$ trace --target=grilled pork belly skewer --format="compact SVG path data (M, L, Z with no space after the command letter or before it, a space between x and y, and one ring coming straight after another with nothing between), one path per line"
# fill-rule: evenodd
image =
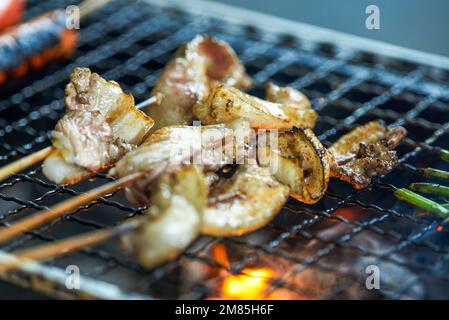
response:
M317 202L324 194L330 176L351 183L355 188L359 189L367 187L374 176L388 173L397 165L397 157L394 149L406 137L406 131L403 127L389 128L380 121L373 121L355 129L338 140L332 147L327 150L323 147L311 130L294 128L289 133L280 133L281 142L279 146L286 145L290 146L274 156L287 153L288 157L279 156L280 170L275 174L278 180L290 187L291 195L302 202L311 204ZM196 103L193 108L194 113L202 123L211 124L225 122L237 119L247 119L253 129L284 129L292 127L314 128L317 116L311 108L309 101L302 93L291 88L282 88L272 84L267 84L266 91L267 101L248 95L234 88L223 85L216 86L205 101ZM297 149L290 147L296 144L299 149L295 155L285 151Z
M191 125L194 118L192 111L192 105L198 101L204 100L215 85L221 83L243 89L249 88L253 82L246 73L243 65L238 59L233 49L226 42L205 36L199 35L189 42L180 47L173 58L164 69L152 91L152 96L159 96L159 100L144 110L147 114L155 120L153 131L166 126L177 125Z
M291 196L305 203L311 204L320 200L327 188L330 172L330 159L327 152L310 128L315 126L317 114L311 107L309 100L300 92L292 88L282 87L269 83L266 87L266 97L268 101L251 96L235 88L224 85L219 85L214 87L205 101L200 101L193 106L193 112L202 123L207 124L225 123L239 119L243 119L249 122L250 127L257 130L264 129L275 129L279 131L275 138L279 141L272 141L270 145L278 145L273 151L267 144L265 159L276 159L276 167L273 173L274 177L279 181L289 187Z
M9 263L0 263L0 272L8 271L19 267L28 261L41 261L79 250L83 247L96 245L118 235L122 235L122 242L125 248L133 252L144 267L150 268L173 259L188 247L193 240L200 234L201 216L207 201L207 188L202 171L195 166L189 165L166 172L153 181L151 196L151 205L144 215L130 220L116 227L87 233L48 244L34 247L15 253L15 259Z
M237 119L245 119L249 121L252 128L259 129L289 129L295 126L306 128L314 128L317 116L316 112L311 108L310 103L306 97L298 91L291 88L282 88L272 84L268 84L266 88L266 94L268 101L252 96L242 92L236 88L221 84L213 88L206 100L197 102L193 107L193 112L198 119L204 124L209 124L223 123Z
M218 125L198 127L184 126L165 127L155 132L139 147L121 159L112 171L121 177L117 180L99 187L88 192L64 201L53 207L16 222L4 229L0 230L0 244L17 235L30 230L57 218L66 215L84 203L88 203L102 196L135 182L134 190L142 190L142 192L127 192L128 199L135 203L148 204L151 199L151 186L155 178L165 171L169 171L190 163L192 158L201 156L201 166L206 171L212 171L233 160L223 156L223 146L230 143L234 145L233 137L236 131L235 126L242 126L237 123L227 125ZM199 144L193 142L201 140ZM228 156L233 158L233 153Z
M271 175L264 175L267 171L259 167L244 167L239 168L234 177L227 181L220 181L211 188L209 202L203 213L200 229L202 233L210 235L231 236L238 235L252 231L266 224L278 211L287 198L289 188L273 179ZM151 267L177 255L196 237L198 231L196 219L191 220L190 227L183 227L185 237L180 246L166 245L160 247L161 251L158 254L158 248L155 244L161 241L173 244L169 238L160 239L154 235L166 235L164 230L170 230L171 223L176 230L179 215L173 214L163 218L157 219L155 224L149 224L141 228L141 233L131 234L126 242L137 254L144 266ZM389 129L379 122L372 122L355 129L335 143L335 148L331 148L333 153L330 157L348 155L357 151L359 146L365 143L384 146L384 153L393 152L388 148L393 148L401 141L405 134L405 130L401 128ZM154 164L164 162L166 150L173 146L173 142L168 142L165 148L160 148L159 158L141 157L146 152L141 152L137 149L129 153L120 161L115 169L120 173L127 175L140 174L134 181L143 177L145 171L154 172ZM99 243L95 239L104 235L100 232L97 238L96 234L89 234L90 242L81 236L75 241L68 241L64 249L56 243L49 245L58 248L59 252L54 255L78 249L86 245ZM281 150L288 145L298 146L296 137L300 136L308 137L307 133L298 134L292 131L286 133L285 137L280 138ZM168 132L159 134L159 142L168 141L167 137L171 136L173 140L182 136L177 131L180 127L174 128L163 128ZM277 179L286 179L284 183L289 184L288 175L291 171L291 163L283 164ZM260 189L269 188L271 201L265 202L258 195L268 197L264 194L253 194ZM367 177L366 171L352 171L356 175ZM146 192L153 190L151 183L155 180L151 180L145 184L148 188ZM369 131L370 135L361 135L360 131ZM371 152L370 157L377 155L384 157L383 153L377 154ZM148 201L155 201L151 192ZM289 150L286 156L294 154L294 150ZM49 252L45 249L37 249L37 252ZM381 167L380 173L385 173L385 166ZM374 172L370 172L368 178L372 177ZM377 159L368 157L372 162ZM338 164L332 163L335 169ZM316 186L321 185L308 181ZM143 160L151 158L147 163ZM143 162L139 168L138 162ZM157 148L162 145L156 143ZM310 157L305 153L305 158ZM391 153L388 159L392 159ZM34 249L30 249L31 255ZM294 165L295 171L298 166ZM361 164L356 161L356 165Z
M355 129L343 136L331 146L328 150L332 158L331 171L331 175L339 179L350 183L357 189L362 189L367 187L374 176L385 174L391 171L397 164L398 158L394 150L402 141L405 137L407 133L406 129L402 127L389 128L381 121L372 121Z
M47 177L57 183L64 183L73 184L92 174L80 168L70 165L70 163L61 163L58 156L54 153L54 147L48 147L41 150L12 163L0 169L0 181L26 168L43 160L52 155L48 161L49 165L46 167L51 167L53 159L61 170L59 175L48 174ZM299 92L290 88L282 88L270 83L267 87L267 97L269 101L284 103L291 105L297 104L301 110L295 116L297 120L288 122L299 124L308 127L313 127L316 120L316 113L310 108L310 104L307 99ZM258 125L257 119L253 120L252 124L254 128L269 127L277 129L285 126L284 120L276 125L276 117L269 118L268 116L263 119L265 125ZM136 106L138 110L147 106L154 106L161 103L156 101L161 99L161 95L156 92L156 95ZM257 98L248 96L252 103L263 104L267 102ZM239 99L239 95L244 95L244 93L236 91L230 96ZM219 123L216 121L203 121L206 123ZM247 117L254 117L254 113L250 113ZM237 117L231 116L228 121ZM56 135L60 135L58 131L55 131ZM233 91L235 89L227 87ZM90 159L85 161L90 163ZM268 121L271 121L271 126ZM93 153L98 155L98 152Z
M251 80L245 72L244 66L238 61L235 53L229 45L222 41L204 36L198 36L180 48L174 58L167 65L152 92L152 97L136 107L143 108L157 123L152 131L168 125L176 125L191 124L193 119L192 106L196 101L204 98L216 83L221 82L247 89L251 84ZM57 183L64 183L73 184L90 175L89 169L97 167L101 164L113 162L102 159L108 156L100 156L101 148L106 146L100 143L94 153L97 157L91 161L87 158L83 160L81 156L89 153L78 153L78 158L70 149L70 142L75 142L79 148L81 139L59 139L61 135L57 127L55 131L54 143L62 148L63 152L59 155L53 153L55 147L48 147L12 163L0 169L0 181L28 167L49 157L47 161L47 168L53 168L54 164L59 169L44 171L48 178ZM131 107L131 101L118 88L114 88L115 84L111 81L98 89L104 90L109 94L114 93L118 96L117 100L124 109ZM82 115L73 121L83 125L83 127L78 128L81 134L93 136L99 139L99 135L82 129L86 126L95 125L101 127L98 122L84 123L87 119ZM87 86L78 79L74 79L74 73L72 73L72 87ZM108 103L115 100L114 96L99 100ZM102 142L98 139L87 139L90 142L95 143ZM93 104L98 104L98 93L93 99ZM67 128L67 121L60 120L64 125L59 128ZM78 104L74 101L72 93L71 105ZM121 132L126 131L125 126L120 126ZM113 109L108 112L108 116L117 110ZM65 162L60 161L60 155L64 157ZM116 149L123 149L124 143ZM101 113L107 108L99 108ZM74 107L68 106L69 111Z
M199 235L201 228L202 215L207 199L207 182L201 171L214 170L224 164L223 160L216 162L216 156L222 155L223 149L214 149L217 142L224 143L229 143L229 136L250 129L239 121L227 125L232 127L233 131L223 125L208 126L199 128L184 126L166 127L157 131L138 149L132 151L118 163L114 171L125 174L124 178L137 175L145 175L148 199L151 206L146 215L135 220L140 223L137 229L128 235L124 236L123 241L126 247L134 252L144 266L149 268L174 258L181 252ZM94 245L118 234L114 228L109 230L102 230L51 244L30 249L17 255L19 263L30 259L37 260L46 259L75 250L87 245ZM210 150L207 154L202 153L201 164L196 166L184 164L194 156L204 150ZM202 145L198 146L190 145L200 129ZM165 173L154 179L159 173L158 168L163 167ZM42 217L47 213L35 215ZM16 224L10 227L18 229ZM15 266L8 265L7 270ZM130 169L134 172L127 175ZM241 134L248 135L248 131ZM175 148L176 152L169 152Z
M239 62L233 50L224 42L203 36L198 36L180 48L176 56L167 66L152 91L153 99L144 107L150 117L154 115L156 123L151 119L153 128L141 121L144 114L138 110L138 116L134 117L135 109L131 107L131 98L120 92L110 85L101 89L102 93L93 100L99 107L101 113L103 109L97 97L108 103L115 100L122 107L118 115L116 109L108 110L105 119L110 125L118 138L112 143L110 134L103 135L103 126L96 121L85 125L85 115L82 113L76 124L82 124L74 126L63 119L57 125L53 135L54 146L61 146L61 156L66 160L62 162L56 157L49 156L44 163L44 173L49 179L58 183L75 183L84 177L84 173L98 172L101 168L111 166L127 152L140 144L149 132L167 125L176 125L191 124L192 120L190 116L193 103L202 98L208 88L213 86L218 81L224 81L230 84L246 87L252 83L245 72L243 65ZM69 132L73 127L81 132L81 136L95 137L95 139L87 139L88 145ZM69 89L66 105L78 105L75 100ZM67 151L67 146L72 146L75 152ZM104 93L108 91L114 92L115 96ZM61 131L65 137L59 139ZM77 83L72 79L76 89ZM82 78L77 84L82 84ZM91 85L88 90L92 92ZM85 127L89 128L86 133ZM91 129L95 125L95 130Z
M298 200L309 204L316 203L325 194L330 175L351 182L357 189L362 186L359 181L363 181L365 186L369 183L372 177L378 174L383 174L394 167L397 162L393 149L405 136L405 129L400 127L392 129L386 127L380 122L371 122L354 130L341 138L328 151L322 146L310 130L297 128L280 133L278 139L278 146L274 149L267 147L265 153L275 158L275 171L270 172L278 181L289 187L290 195ZM132 188L127 188L127 198L134 203L147 204L150 199L148 193L148 181L145 177L145 172L153 172L153 166L162 163L178 165L186 159L191 159L192 151L197 154L207 146L199 144L194 148L191 143L199 138L194 133L197 128L186 126L175 126L160 129L138 148L125 155L112 171L123 178L111 183L111 187L106 190L112 191L115 183L119 183L129 175L138 174L138 178ZM5 230L0 231L0 243L58 217L65 215L68 211L91 201L95 196L82 195L66 201L54 208L35 215L41 218L26 218L15 223ZM222 164L213 163L215 156L208 154L209 158L201 159L205 171L213 171L218 169ZM379 152L372 152L360 155L359 150L361 145L375 146ZM206 134L212 132L218 128L226 128L223 125L200 127ZM366 171L360 165L364 163L375 163L379 162L383 165L379 167L366 167L370 171ZM260 166L270 165L258 158ZM351 160L338 163L339 159L349 159ZM385 165L384 157L387 157L389 166ZM360 131L370 132L366 135L359 134ZM227 158L224 163L231 163L232 159ZM227 125L235 127L235 122ZM129 183L125 182L121 186Z
M307 98L301 93L291 88L282 88L272 84L268 84L266 89L267 101L245 94L238 89L247 89L252 85L252 81L246 73L243 65L238 59L232 48L225 42L205 36L198 36L181 47L165 68L152 92L152 96L158 96L159 100L144 110L156 121L152 131L165 126L191 124L194 119L199 119L204 124L208 125L222 123L244 118L250 121L251 127L256 128L285 129L296 126L313 128L316 122L317 114L313 111Z
M281 170L277 173L283 175L280 181L290 186L292 196L305 203L314 203L322 197L327 187L329 175L350 183L357 189L364 188L368 186L373 176L387 173L393 169L397 163L397 157L394 148L406 137L406 131L403 127L389 128L380 121L373 121L355 129L338 140L332 147L327 150L323 147L311 130L294 128L289 134L282 134L282 129L279 137L289 140L279 143L290 146L282 151L299 149L295 154L291 154L287 157L279 157ZM306 98L299 92L291 88L281 88L269 83L266 89L267 98L275 103L265 101L248 95L234 88L221 85L214 88L207 99L194 105L194 113L203 123L210 124L230 121L236 119L247 119L253 129L280 129L298 126L308 128L313 128L316 120L316 115ZM308 181L299 186L293 186L299 182ZM315 190L307 190L309 186ZM310 174L314 171L320 174ZM322 177L317 181L316 177Z
M269 221L287 199L289 189L273 179L267 171L255 165L245 165L238 169L233 178L224 184L220 183L214 187L214 191L209 192L209 203L207 207L207 182L201 170L196 166L188 165L163 174L151 183L151 206L143 216L132 219L116 227L91 232L57 241L52 243L34 247L15 253L15 262L0 264L0 273L17 268L28 261L41 261L67 254L77 251L84 247L97 245L113 237L121 236L121 242L125 249L135 254L142 265L147 268L151 268L174 259L188 247L201 233L212 235L223 235L227 236L246 233L254 230ZM269 196L275 197L271 199L264 194L265 199L261 202L260 194L254 193L259 188L270 191ZM220 213L227 216L215 222L215 220ZM240 197L239 202L228 197ZM231 209L230 213L225 209ZM217 195L219 199L212 196Z
M266 149L276 161L277 169L273 174L278 181L290 187L290 196L306 204L313 204L320 200L326 191L330 176L350 183L355 189L367 188L373 177L388 173L397 165L398 161L395 149L402 141L408 132L402 127L389 128L381 121L373 121L354 129L335 142L329 149L325 149L311 130L307 129L294 128L288 131L280 132L278 136L278 146L276 150Z
M105 80L95 73L86 68L75 68L70 77L70 82L66 87L64 101L68 111L58 122L52 134L52 140L53 146L45 148L8 165L0 169L0 181L44 159L44 174L51 180L57 183L66 183L73 184L97 172L103 168L111 165L126 152L139 145L149 133L154 121L138 109L154 102L156 98L151 98L134 107L134 99L131 95L125 94L116 82Z
M55 151L43 162L43 173L51 180L59 184L66 183L73 184L90 175L112 165L126 153L138 146L147 136L154 123L152 119L134 106L134 99L130 94L125 94L116 82L105 80L95 73L86 68L75 68L70 77L70 81L65 90L65 104L68 112L58 121L52 134L52 141Z

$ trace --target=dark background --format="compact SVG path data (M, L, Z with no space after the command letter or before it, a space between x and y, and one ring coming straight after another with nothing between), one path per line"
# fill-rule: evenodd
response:
M336 30L368 38L379 40L414 49L442 55L449 56L449 1L444 0L333 0L212 0L214 1L233 5L285 18ZM380 16L381 30L368 30L365 26L365 21L368 15L364 11L369 4L377 5L380 10Z

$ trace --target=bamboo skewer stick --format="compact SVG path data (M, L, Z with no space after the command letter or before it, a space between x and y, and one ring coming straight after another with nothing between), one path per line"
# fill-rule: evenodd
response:
M84 204L95 200L102 196L115 191L143 177L146 174L143 172L137 172L91 190L88 192L66 200L47 210L38 213L12 224L8 227L0 231L0 244L12 238L17 235L30 230L59 217L69 214L71 210L73 210Z
M55 149L52 145L26 156L7 165L1 168L0 169L0 182L15 174L29 167L42 161L52 153ZM157 101L158 101L158 97L152 97L143 101L136 106L137 109L141 109Z
M151 173L143 172L137 172L120 178L114 181L98 187L87 192L71 198L57 204L53 207L36 213L28 217L11 224L11 225L6 228L0 230L0 244L5 242L22 233L29 231L54 219L68 215L72 211L85 204L93 201L105 195L118 190L144 177L145 176L149 181L158 177L167 167L167 163L162 163L153 169Z
M123 231L116 231L112 228L87 233L61 240L48 244L31 248L21 251L15 255L15 261L6 265L0 262L0 272L7 271L19 267L24 263L29 262L35 262L57 257L61 255L71 253L83 247L95 245L117 235L133 230L140 224L139 221L131 221L136 224L131 227L127 228L125 223ZM100 196L95 189L87 194L70 199L43 213L38 213L34 220L27 218L12 225L4 232L0 231L0 243L7 240L16 235L39 225L43 215L48 215L48 217L44 217L45 221L51 220L59 216L64 215L64 210L58 210L59 207L76 208L85 203L91 201ZM395 190L395 195L400 199L439 215L442 219L449 216L449 209L438 204L407 189L403 188ZM129 176L126 176L116 181L117 182L133 175L132 182L144 176L144 173L135 173ZM153 178L162 171L161 166L153 172ZM103 187L109 186L113 189L119 187L114 182ZM16 227L20 224L29 228L27 229ZM125 185L132 181L122 183ZM56 210L56 214L51 212ZM168 167L165 164L164 168Z
M0 273L19 268L23 264L31 261L36 262L43 261L71 253L84 247L97 245L109 239L134 230L141 224L141 220L132 220L111 228L97 230L63 239L52 243L41 245L20 251L11 255L11 260L0 262Z
M141 102L135 106L137 109L141 109L154 103L160 101L160 97L157 95L155 95Z
M0 182L14 174L23 170L37 163L42 161L53 152L54 148L53 146L49 146L41 150L33 153L24 157L5 166L0 169Z
M141 225L141 220L136 219L114 227L90 232L60 240L55 242L34 247L23 250L11 255L11 260L0 262L0 273L13 270L19 268L26 263L43 261L72 253L84 247L97 245L107 240L125 233L131 232ZM400 199L410 203L423 209L438 215L441 218L447 218L449 215L449 204L445 204L441 205L433 201L419 195L405 188L395 190L395 195Z
M35 228L43 224L55 219L69 214L70 210L73 210L85 204L95 200L107 194L115 191L130 184L135 181L144 177L149 181L158 177L163 172L169 168L170 164L166 163L161 163L155 166L151 172L137 172L123 177L119 179L96 188L72 198L70 198L46 210L38 212L31 216L18 221L5 228L0 230L0 244L5 242L14 237L20 234ZM219 143L212 143L204 148L209 149L213 149L217 147ZM179 164L171 165L173 167L180 165L184 162L180 160ZM184 160L190 159L190 156Z
M79 5L80 15L80 19L82 19L101 7L112 1L113 0L86 0Z

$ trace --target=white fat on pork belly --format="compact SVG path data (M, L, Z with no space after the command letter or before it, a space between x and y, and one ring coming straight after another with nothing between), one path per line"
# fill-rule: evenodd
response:
M94 173L103 168L112 165L126 153L138 146L147 136L154 123L152 119L139 110L135 108L134 99L131 95L125 94L116 82L105 80L95 73L86 68L75 68L70 77L70 81L65 90L65 105L68 111L57 123L52 133L52 143L56 150L44 162L44 174L51 180L57 183L75 183L84 177Z
M230 179L226 179L222 178L212 186L209 195L208 204L203 214L201 233L212 236L238 236L255 230L264 226L276 215L287 200L289 195L289 187L280 183L273 177L268 169L260 167L256 165L241 165Z
M142 145L128 153L116 164L115 168L111 169L110 174L121 177L137 172L145 172L148 178L141 179L126 189L126 194L129 201L138 204L148 204L151 196L151 186L155 171L165 171L191 164L195 164L205 172L215 171L227 164L234 163L237 152L236 148L245 144L245 138L249 136L249 127L247 123L239 120L225 125L223 124L207 126L172 126L162 128L151 134Z
M195 102L203 100L208 96L210 89L218 83L222 83L244 89L249 88L252 83L245 70L243 64L239 61L235 52L226 42L205 36L199 35L189 42L180 47L171 61L167 64L152 91L152 96L158 96L159 100L146 108L146 113L156 121L153 131L166 126L179 125L190 125L194 119L192 107Z
M202 214L207 201L207 187L201 170L194 166L187 166L164 172L160 177L153 181L151 188L153 190L150 201L151 205L143 217L139 217L141 224L139 228L133 232L122 237L122 241L125 247L136 255L142 265L147 268L152 268L160 264L176 258L180 253L184 251L199 234Z
M316 112L312 109L308 100L302 93L291 88L283 88L273 85L267 86L267 98L269 101L261 99L243 92L236 88L222 84L214 87L207 98L199 101L193 105L193 113L202 123L210 125L219 123L223 123L239 119L245 119L250 122L251 127L257 129L288 129L294 126L314 128L317 116Z

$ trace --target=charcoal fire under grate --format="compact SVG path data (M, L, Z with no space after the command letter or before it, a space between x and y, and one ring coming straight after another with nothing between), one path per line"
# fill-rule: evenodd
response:
M348 51L334 44L315 42L311 45L292 35L266 32L254 26L237 25L214 18L138 1L116 1L96 12L82 24L79 47L71 59L63 63L54 63L44 71L35 73L26 79L0 89L0 160L2 165L49 145L49 133L65 110L62 101L64 85L74 66L87 66L104 77L117 81L139 101L146 99L161 70L179 45L202 32L229 42L245 64L256 85L249 93L262 97L264 84L269 80L302 90L311 100L319 115L315 133L326 146L357 125L380 118L389 124L403 125L409 132L408 138L399 148L400 166L387 176L377 179L365 190L356 190L342 182L332 180L326 196L317 204L310 206L291 199L274 220L262 230L237 238L200 238L176 260L150 271L142 269L134 258L121 250L114 241L45 263L54 273L31 274L19 272L4 276L5 280L57 297L191 298L200 299L224 297L225 282L257 270L267 271L263 289L256 298L320 299L325 298L449 298L449 230L446 224L432 217L416 217L414 208L395 200L393 189L422 179L418 168L431 167L448 170L449 164L441 161L435 153L438 147L449 148L449 74L442 69L355 50ZM0 226L4 227L17 220L110 180L103 174L74 186L58 186L45 179L37 166L0 184ZM0 249L9 252L117 224L144 210L129 205L120 191L80 208L68 216L10 241ZM96 289L66 290L57 274L73 263L79 267L85 283L97 284ZM26 19L51 9L67 7L73 0L29 1ZM365 283L368 265L377 265L381 273L381 290L366 290ZM107 295L116 289L119 295Z

